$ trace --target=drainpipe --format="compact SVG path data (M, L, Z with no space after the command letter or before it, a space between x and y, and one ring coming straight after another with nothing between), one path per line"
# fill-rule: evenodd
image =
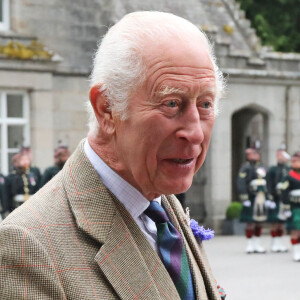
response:
M289 131L290 127L289 122L289 97L291 85L287 85L285 91L285 135L286 151L288 152L290 151L289 146Z

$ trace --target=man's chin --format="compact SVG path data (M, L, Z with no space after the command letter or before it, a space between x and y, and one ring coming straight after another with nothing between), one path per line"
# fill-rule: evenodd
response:
M164 190L163 194L167 195L174 194L180 194L185 192L189 189L192 184L192 182L188 182L182 183L183 182L177 183L175 182L174 184L170 185L164 187L163 192Z

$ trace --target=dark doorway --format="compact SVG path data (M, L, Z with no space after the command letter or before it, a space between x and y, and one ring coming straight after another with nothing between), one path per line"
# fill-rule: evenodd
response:
M237 194L236 185L236 181L238 174L239 169L242 164L245 160L245 149L254 145L255 144L260 146L262 163L267 165L268 161L268 153L267 149L268 145L268 113L257 107L248 107L238 111L233 114L232 119L232 201L239 201Z

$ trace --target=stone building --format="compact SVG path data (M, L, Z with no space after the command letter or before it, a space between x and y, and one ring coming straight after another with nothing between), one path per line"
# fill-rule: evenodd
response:
M250 143L259 140L261 144L263 162L267 165L275 162L275 151L282 142L286 143L288 151L292 152L300 148L300 54L276 53L265 47L261 47L260 42L245 15L234 0L104 0L0 0L0 138L1 142L0 153L1 173L8 174L11 156L16 153L21 145L31 145L33 153L33 162L43 170L52 163L53 150L59 141L68 145L73 151L77 144L87 134L87 117L84 104L88 97L88 77L91 69L93 53L99 39L111 25L128 12L139 10L157 10L171 12L190 20L205 31L215 46L218 62L228 81L227 96L222 102L220 114L216 121L209 154L204 166L196 176L194 184L187 193L187 204L190 208L192 216L218 229L228 204L236 198L235 181L238 169L243 160L244 149Z

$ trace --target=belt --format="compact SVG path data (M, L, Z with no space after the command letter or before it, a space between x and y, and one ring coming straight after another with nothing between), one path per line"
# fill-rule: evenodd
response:
M22 203L29 199L30 197L30 195L18 194L19 195L15 195L13 198L14 201L18 203Z

